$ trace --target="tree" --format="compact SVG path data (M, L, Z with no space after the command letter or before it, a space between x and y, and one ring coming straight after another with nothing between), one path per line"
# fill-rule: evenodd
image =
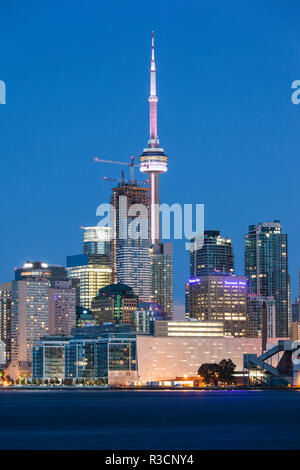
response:
M222 359L218 365L219 378L222 383L226 383L231 384L235 382L235 379L233 375L236 366L232 361L231 359Z
M218 381L219 372L218 369L218 365L214 363L205 363L200 366L200 367L198 371L198 376L199 374L206 384L210 384L217 385Z

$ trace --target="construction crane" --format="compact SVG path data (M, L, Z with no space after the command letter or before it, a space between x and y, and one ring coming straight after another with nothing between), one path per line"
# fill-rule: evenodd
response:
M129 166L130 168L130 179L132 183L134 180L134 167L139 167L139 165L134 164L134 156L131 156L130 159L130 163L123 162L117 161L107 160L96 157L94 159L95 162L105 163L122 165Z
M115 182L120 183L120 182L124 183L125 179L124 175L124 171L121 172L122 178L120 179L112 178L105 176L103 177L104 181L111 182Z

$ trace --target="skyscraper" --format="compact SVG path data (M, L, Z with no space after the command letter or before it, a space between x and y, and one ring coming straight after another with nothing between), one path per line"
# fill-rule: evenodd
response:
M10 361L11 341L11 302L12 282L2 283L0 287L0 340L5 343L6 351L6 359L8 363Z
M59 336L70 336L72 328L76 327L76 293L75 288L72 288L72 280L55 281L49 289L49 334Z
M289 287L288 264L288 245L287 234L283 233L280 221L276 220L273 222L266 222L249 226L248 232L245 236L245 274L247 277L249 285L249 293L261 296L273 296L275 300L276 316L276 337L289 337Z
M137 214L129 215L130 208L138 204L148 207L148 192L146 188L135 181L124 182L123 180L118 186L112 189L111 203L115 210L115 217L112 221L114 236L112 241L113 263L113 281L121 283L130 286L141 301L150 301L151 291L151 271L150 262L149 243L147 227L147 214L145 214L146 229L144 239L142 235L136 238L130 232L130 227ZM143 229L139 227L139 232ZM142 219L142 214L139 215Z
M190 252L190 277L205 276L217 273L224 274L232 274L234 271L234 261L233 248L231 239L220 236L220 231L216 230L204 230L204 237L202 249L192 249Z
M84 231L83 242L83 254L67 256L67 267L68 277L72 279L74 284L75 280L79 280L79 285L77 288L79 291L79 302L80 306L89 309L93 298L98 294L99 289L111 283L112 273L110 258L111 234L111 227L94 226L96 227L82 227Z
M44 277L29 277L25 280L17 280L12 282L12 298L11 321L11 361L20 363L22 369L29 369L32 361L32 347L34 343L42 337L47 335L49 331L49 296L50 280Z
M291 322L296 322L300 321L300 314L299 303L299 299L297 298L296 297L293 303L292 301L291 308Z
M11 309L11 362L15 364L18 363L22 369L30 369L32 358L32 347L34 343L44 336L51 334L68 334L76 324L76 293L71 280L67 280L67 272L65 268L60 266L48 266L47 263L39 262L26 262L22 268L16 270L16 280L12 282Z
M98 294L99 289L111 283L111 269L110 265L104 265L100 263L97 257L99 255L85 254L67 256L67 269L69 278L74 279L80 279L79 288L80 292L79 296L80 300L80 306L88 309L90 308L92 299Z
M109 265L110 259L111 232L111 227L94 226L92 227L81 227L84 231L83 242L83 253L93 255L99 255L99 260L101 259L100 256L102 255L103 264Z
M208 322L222 322L225 335L236 336L246 336L247 328L247 282L245 277L237 276L210 275L201 277L191 278L186 287L188 294L189 307L188 308L189 318L194 318L205 323Z
M150 74L150 95L149 97L150 137L148 141L148 147L144 148L142 155L140 157L140 172L148 174L149 184L149 192L150 196L149 201L149 223L150 227L149 232L149 238L151 249L151 274L152 280L151 299L156 302L162 305L171 320L173 313L173 272L172 247L170 243L166 244L161 243L160 217L159 206L159 174L167 172L168 158L160 144L157 131L157 106L158 98L156 94L156 67L154 51L154 33L152 33L152 50Z
M247 337L254 338L258 337L267 338L274 338L276 335L276 312L275 301L273 297L268 297L258 296L254 294L248 296L248 318Z
M162 306L169 319L173 319L173 247L171 243L157 243L151 246L150 250L151 258L151 277L152 281L151 298L152 301Z

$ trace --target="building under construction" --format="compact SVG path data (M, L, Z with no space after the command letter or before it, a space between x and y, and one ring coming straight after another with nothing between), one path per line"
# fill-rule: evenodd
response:
M112 188L111 203L115 210L112 216L111 225L113 230L112 247L113 282L118 282L130 286L138 297L140 301L150 301L151 295L151 273L148 232L148 208L149 204L148 191L146 187L134 180L126 181L124 180L119 183L117 187ZM135 210L139 208L133 206L137 204L142 206L145 210Z

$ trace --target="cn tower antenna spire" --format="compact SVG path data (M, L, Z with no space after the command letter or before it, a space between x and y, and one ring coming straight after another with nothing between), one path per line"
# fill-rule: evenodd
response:
M149 98L150 110L150 138L149 145L152 147L158 147L159 141L158 143L157 128L157 105L158 99L156 95L156 69L154 49L154 32L152 32L152 54L151 58L150 81L150 94Z
M156 62L155 61L154 52L154 31L152 31L152 61Z

